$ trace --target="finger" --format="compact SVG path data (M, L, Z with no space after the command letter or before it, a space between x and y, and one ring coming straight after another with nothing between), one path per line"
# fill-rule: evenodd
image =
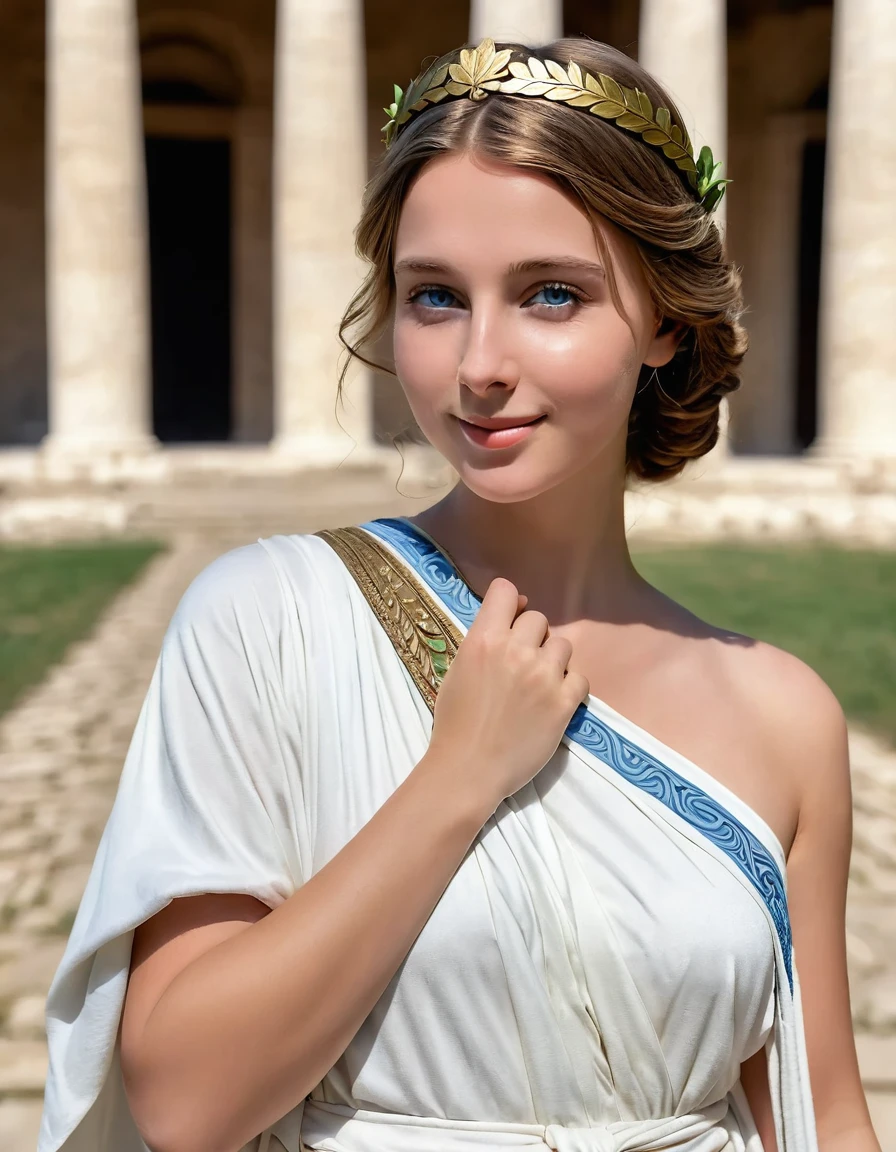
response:
M548 636L549 626L547 618L543 613L535 611L526 611L516 618L511 630L512 634L518 639L527 644L540 647Z
M569 694L568 698L573 709L581 703L587 703L590 696L590 684L586 677L578 673L569 672L564 680L564 688Z
M510 629L519 610L518 606L520 595L515 585L510 581L502 577L496 577L489 585L469 632L485 628Z
M560 673L565 673L573 650L572 642L565 637L549 635L540 648L546 659L555 664Z

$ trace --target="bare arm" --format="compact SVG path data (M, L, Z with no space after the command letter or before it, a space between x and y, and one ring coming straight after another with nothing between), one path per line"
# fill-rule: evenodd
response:
M846 726L842 710L827 685L799 660L781 651L762 644L753 650L761 665L750 665L751 676L744 684L746 706L759 703L759 716L766 729L768 754L775 756L775 777L785 783L793 808L795 834L787 858L788 901L800 987L810 1077L820 1152L880 1152L866 1104L857 1061L850 1009L845 940L845 910L852 830L852 803ZM766 1053L762 1049L741 1066L741 1078L765 1152L778 1152L769 1087Z
M845 904L852 834L852 804L846 724L838 702L824 682L801 662L778 650L763 646L756 653L763 660L761 681L750 681L753 699L759 682L766 690L761 714L768 723L769 744L779 769L779 777L792 785L796 832L787 859L788 902L799 978L809 1069L820 1152L881 1152L868 1112L858 1066L851 1018L845 944ZM765 1054L762 1050L742 1066L742 1079L765 1149L776 1151Z
M861 1081L851 1019L845 940L845 905L852 836L852 811L847 732L840 706L825 685L813 678L793 702L808 722L801 726L804 744L800 761L804 768L798 830L788 861L789 904L802 994L803 1013L820 1152L881 1152L873 1129Z
M301 1101L335 1063L386 988L490 812L474 796L452 796L451 774L456 766L425 758L369 821L326 866L273 912L249 896L205 896L175 901L137 930L121 1038L122 1067L131 1110L144 1138L154 1152L233 1152Z
M132 1115L153 1152L232 1152L294 1108L333 1066L385 990L481 828L503 797L513 794L545 766L589 683L566 670L572 646L562 638L546 638L547 622L539 613L519 612L524 600L511 583L498 579L493 584L440 689L429 751L397 790L331 861L272 912L249 896L203 896L175 901L137 930L121 1034L122 1070Z

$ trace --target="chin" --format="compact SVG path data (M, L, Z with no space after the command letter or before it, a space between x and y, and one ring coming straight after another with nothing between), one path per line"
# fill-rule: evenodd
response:
M465 461L454 460L452 464L466 488L480 499L498 504L511 504L532 500L563 483L568 477L564 475L535 474L533 470L522 467L506 466L489 469L475 468Z

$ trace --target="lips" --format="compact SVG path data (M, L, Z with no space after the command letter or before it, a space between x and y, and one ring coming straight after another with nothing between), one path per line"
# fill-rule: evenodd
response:
M530 417L518 417L482 418L478 417L460 418L466 423L490 431L526 426L542 419L542 414Z
M474 422L458 418L460 427L467 440L479 448L492 449L508 448L535 434L535 430L544 421L545 415L536 417L496 418Z

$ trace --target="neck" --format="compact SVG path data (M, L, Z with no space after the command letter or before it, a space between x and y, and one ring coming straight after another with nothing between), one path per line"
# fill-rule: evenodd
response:
M528 599L528 608L542 611L554 625L585 619L619 620L630 618L646 587L632 564L624 529L622 477L609 484L606 478L579 474L565 483L528 500L502 504L481 498L461 482L443 500L413 519L452 555L469 585L481 598L494 578L500 575L512 581Z

